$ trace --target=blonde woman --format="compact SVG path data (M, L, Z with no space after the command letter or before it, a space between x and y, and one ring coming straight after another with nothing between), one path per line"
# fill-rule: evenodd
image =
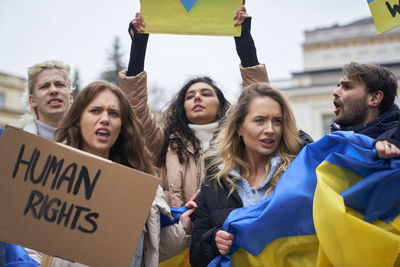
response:
M300 150L302 144L299 138L294 116L285 97L277 90L265 83L256 83L246 88L239 97L237 103L230 108L220 134L216 149L211 156L212 160L208 166L206 176L202 184L200 193L197 199L198 208L196 210L190 254L190 261L193 266L205 266L219 254L227 254L230 249L234 236L222 230L222 226L229 213L234 209L255 204L273 191L282 174Z

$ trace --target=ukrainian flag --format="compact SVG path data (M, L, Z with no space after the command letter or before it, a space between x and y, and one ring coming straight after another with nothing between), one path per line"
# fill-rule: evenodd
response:
M380 34L390 30L400 25L400 0L367 0L377 31Z
M400 266L400 216L400 159L385 160L379 159L374 148L374 140L366 136L347 132L335 132L304 148L282 176L276 187L275 192L256 205L235 210L231 212L223 226L224 230L234 234L235 238L229 256L218 256L208 266Z

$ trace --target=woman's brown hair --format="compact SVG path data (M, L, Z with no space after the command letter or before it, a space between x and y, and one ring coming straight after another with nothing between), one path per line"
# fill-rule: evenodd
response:
M146 146L144 136L144 130L142 125L132 110L128 100L126 96L120 88L106 81L96 81L91 83L81 90L74 100L69 110L60 124L54 135L56 141L64 143L75 148L82 149L82 138L80 126L80 120L83 111L92 100L101 92L105 90L109 90L116 95L120 102L121 126L121 131L114 145L111 147L109 159L113 161L138 170L154 175L156 170L153 165L151 153Z

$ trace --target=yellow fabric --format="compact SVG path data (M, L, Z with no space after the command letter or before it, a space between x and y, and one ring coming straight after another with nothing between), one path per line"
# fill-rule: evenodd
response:
M315 235L311 235L305 236L286 237L278 239L270 243L259 255L255 256L242 249L240 249L231 256L232 267L255 266L293 267L308 267L315 266L318 247L318 241Z
M363 221L363 216L359 213L350 208L346 207L340 194L347 188L363 178L343 168L327 162L323 162L316 170L318 180L314 197L313 208L313 218L316 231L320 244L317 266L394 266L400 252L400 235L393 225L381 221L377 221L371 224Z
M189 248L177 255L176 256L164 261L159 264L159 267L189 267L191 266L189 260Z
M400 231L400 216L399 216L395 218L391 224L397 231Z
M395 11L395 16L393 17L386 3L388 3L392 8L392 9L396 10L396 6L399 6L400 4L399 0L374 0L373 2L369 3L369 7L377 29L377 31L379 34L383 33L400 25L400 6L399 8L399 12Z
M180 0L141 0L141 13L146 24L145 32L150 33L194 34L195 35L216 35L239 36L241 31L241 27L235 27L233 17L238 8L241 6L242 0L198 0L191 10L187 12Z

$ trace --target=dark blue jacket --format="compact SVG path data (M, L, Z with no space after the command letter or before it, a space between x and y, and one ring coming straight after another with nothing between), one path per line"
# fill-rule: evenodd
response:
M387 140L395 145L400 148L400 109L395 103L390 109L372 121L365 125L354 127L341 127L336 124L332 122L331 126L331 132L338 131L338 130L345 131L353 131L356 133L363 134L377 140Z

